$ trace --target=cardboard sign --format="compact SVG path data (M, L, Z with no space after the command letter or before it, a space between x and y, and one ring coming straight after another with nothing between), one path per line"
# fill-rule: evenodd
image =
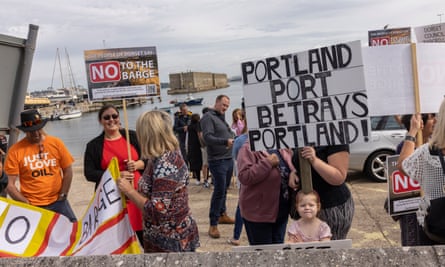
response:
M353 42L312 49L307 51L245 62L241 64L243 80L243 91L245 99L246 115L248 119L250 144L252 150L294 147L334 145L368 141L370 132L363 66L360 41Z

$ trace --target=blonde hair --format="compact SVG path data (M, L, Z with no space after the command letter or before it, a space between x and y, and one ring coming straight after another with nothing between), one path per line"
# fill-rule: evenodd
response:
M173 131L172 122L170 115L162 111L153 110L146 112L139 116L136 125L136 133L141 149L141 154L142 158L153 158L158 157L168 151L174 151L179 149L179 143Z
M437 120L431 137L429 141L429 144L431 148L434 144L435 145L439 148L445 148L445 100L443 100L441 104L439 109L439 113L437 114L436 119Z

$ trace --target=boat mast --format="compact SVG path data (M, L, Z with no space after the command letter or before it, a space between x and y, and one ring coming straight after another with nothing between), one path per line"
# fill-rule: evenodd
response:
M51 82L51 90L55 89L54 88L53 85L54 87L54 78L56 69L58 54L58 49L57 47L55 59L54 61L53 70Z
M66 60L67 58L68 74L69 74L68 76L70 80L71 86L71 95L73 95L72 87L73 88L74 88L77 96L78 90L77 92L77 87L74 76L70 62L69 55L67 49L68 48L65 48Z
M61 63L59 50L57 47L57 56L59 65L60 73L61 81L63 90L65 87L63 77L63 75Z

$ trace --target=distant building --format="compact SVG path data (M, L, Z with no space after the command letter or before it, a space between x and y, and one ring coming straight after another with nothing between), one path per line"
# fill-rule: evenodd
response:
M228 80L226 74L221 74L206 72L182 72L180 73L169 74L169 79L170 89L167 93L172 94L190 93L228 87Z

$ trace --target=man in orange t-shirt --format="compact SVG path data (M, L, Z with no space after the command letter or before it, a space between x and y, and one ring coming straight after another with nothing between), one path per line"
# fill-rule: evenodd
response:
M70 221L75 222L77 220L67 200L67 195L70 188L73 175L72 164L74 160L62 141L58 138L46 134L42 128L46 125L47 120L42 120L41 115L35 110L27 110L21 113L21 125L16 126L27 135L11 147L8 152L5 163L4 169L8 177L7 193L15 200L50 210L66 216ZM20 192L15 184L18 179L20 183Z

